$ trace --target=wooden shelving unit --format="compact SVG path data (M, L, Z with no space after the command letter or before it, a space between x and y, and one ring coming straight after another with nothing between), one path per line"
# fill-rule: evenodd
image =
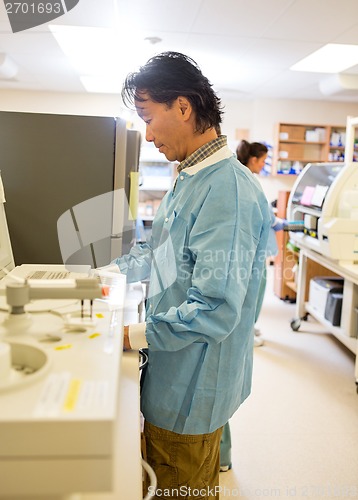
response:
M278 123L275 132L275 143L273 159L273 174L293 175L297 175L307 163L335 161L344 161L345 137L346 126L306 124ZM354 155L358 157L358 143Z
M286 281L286 286L292 290L296 295L297 292L297 286L295 281Z
M293 302L296 298L296 288L294 268L298 260L298 254L295 252L288 249L287 245L289 238L288 232L278 231L276 234L278 249L278 253L275 258L274 265L274 292L280 299ZM279 191L277 201L277 216L281 218L286 218L286 210L290 191Z

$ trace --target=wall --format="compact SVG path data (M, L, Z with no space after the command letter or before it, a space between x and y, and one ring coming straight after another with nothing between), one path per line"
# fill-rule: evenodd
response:
M347 116L358 116L358 103L347 103L323 101L282 100L260 99L252 101L242 101L227 99L221 95L224 111L222 132L228 136L228 144L234 152L238 142L237 129L249 129L249 141L266 141L273 144L275 123L284 121L298 123L345 125ZM136 115L122 106L120 95L55 93L47 92L19 91L0 91L0 109L4 111L13 111L68 114L103 116L119 116L134 123L135 127L143 131L143 125ZM278 190L290 190L295 180L294 176L259 177L267 197L271 201L276 198Z
M3 111L19 111L24 112L47 113L76 115L95 116L119 116L123 114L123 109L120 96L108 94L104 95L98 94L83 94L61 93L30 91L0 91L0 109Z
M279 122L303 123L319 125L345 125L347 116L358 116L358 103L318 101L285 100L259 99L252 101L240 101L226 100L222 98L225 108L225 112L222 130L227 136L230 147L235 151L238 141L235 131L239 129L250 129L249 141L265 141L274 144L274 133L275 125ZM280 176L266 177L258 176L267 197L270 201L276 199L279 190L290 190L296 180L296 176Z

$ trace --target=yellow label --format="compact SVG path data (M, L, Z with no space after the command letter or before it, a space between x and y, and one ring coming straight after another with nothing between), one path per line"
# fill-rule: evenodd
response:
M90 335L89 334L88 338L93 339L101 335L100 333L94 333Z
M71 344L68 344L64 345L58 346L53 349L57 350L63 350L71 348L72 346Z
M64 406L64 410L67 411L73 411L77 403L79 395L81 384L81 380L77 379L72 379L69 385L68 391L65 399Z
M103 314L101 313L96 313L96 317L99 318L104 318Z

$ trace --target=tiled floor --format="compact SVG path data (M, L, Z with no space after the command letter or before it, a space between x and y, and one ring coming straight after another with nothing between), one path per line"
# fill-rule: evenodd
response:
M354 376L355 356L321 326L310 317L307 322L303 322L298 333L291 330L290 321L295 315L295 305L283 302L272 294L272 284L269 279L263 308L258 322L265 344L254 351L254 372L252 393L231 420L233 470L220 474L221 486L221 498L237 498L248 500L266 498L297 499L358 498L358 399Z

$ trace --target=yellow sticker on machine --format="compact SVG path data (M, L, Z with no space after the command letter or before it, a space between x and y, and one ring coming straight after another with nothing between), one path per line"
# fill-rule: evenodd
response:
M64 411L69 411L69 412L74 410L78 400L81 386L82 385L82 381L78 379L72 379L69 384L69 386L64 402L64 408L63 406Z
M72 348L72 344L67 344L63 345L57 346L54 348L57 352L58 351L64 350Z
M101 334L99 333L94 333L88 336L89 339L93 339L99 336L101 336Z

